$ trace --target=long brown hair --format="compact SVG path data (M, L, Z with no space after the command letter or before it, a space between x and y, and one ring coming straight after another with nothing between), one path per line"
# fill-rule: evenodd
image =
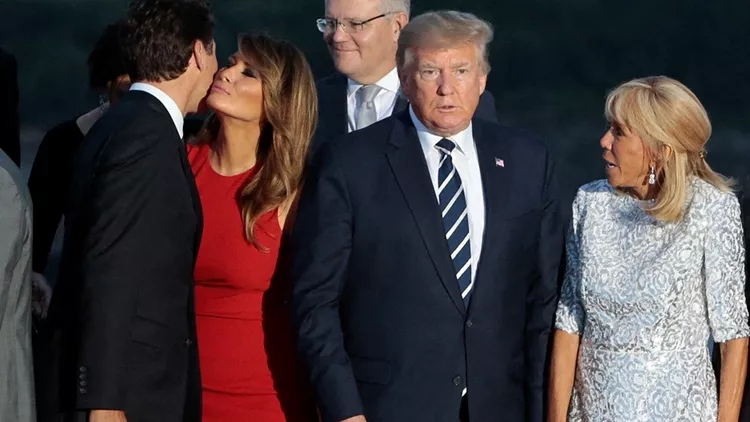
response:
M317 94L313 75L309 65L302 52L289 42L275 39L263 34L243 34L238 37L239 53L246 62L251 63L258 72L263 91L263 116L257 154L257 172L238 193L237 200L244 222L246 240L260 250L266 249L256 241L254 226L260 216L285 204L300 188L309 145L317 125L318 113ZM216 116L211 115L198 137L199 142L215 142L221 125Z

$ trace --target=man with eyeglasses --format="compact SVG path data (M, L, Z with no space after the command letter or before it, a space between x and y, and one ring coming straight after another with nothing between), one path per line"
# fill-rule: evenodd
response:
M406 109L408 101L400 94L400 84L396 66L397 41L401 30L409 21L410 0L326 0L325 17L317 20L317 28L322 33L334 63L336 73L317 82L319 105L319 123L311 145L310 158L322 143L330 141L350 132L358 130ZM497 121L494 98L486 91L481 97L475 116L485 120Z

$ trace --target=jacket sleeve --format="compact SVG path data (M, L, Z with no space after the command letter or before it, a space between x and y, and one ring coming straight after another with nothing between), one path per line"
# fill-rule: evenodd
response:
M311 167L300 198L296 221L291 235L293 260L292 268L293 290L292 302L293 318L298 336L298 347L310 370L312 382L318 392L323 420L335 422L361 414L363 410L349 358L344 347L344 341L339 314L339 301L346 280L352 241L352 210L344 174L330 143L322 146Z

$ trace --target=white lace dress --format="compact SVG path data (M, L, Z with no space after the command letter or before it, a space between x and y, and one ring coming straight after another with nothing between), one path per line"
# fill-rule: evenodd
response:
M567 242L567 269L556 318L556 328L581 336L574 387L569 414L569 421L620 422L717 421L716 383L707 348L709 337L720 342L750 336L744 290L745 279L743 235L738 201L733 194L723 192L694 177L684 219L675 223L659 222L647 215L633 198L616 194L606 181L596 181L580 188L573 205L573 221Z

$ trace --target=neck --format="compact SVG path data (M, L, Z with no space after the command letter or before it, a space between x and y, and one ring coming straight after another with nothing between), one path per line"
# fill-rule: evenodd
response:
M260 124L256 121L249 123L227 118L221 120L221 127L216 140L212 148L211 160L211 164L215 171L220 174L226 176L230 176L240 174L250 169L256 164L257 158L257 150L260 134Z
M183 75L177 78L167 81L151 82L153 81L140 81L140 82L149 84L159 89L169 96L178 106L184 116L188 113L197 111L192 109L193 108L190 103L191 91Z
M382 79L396 67L395 61L391 62L387 60L384 64L379 67L374 71L367 75L359 76L350 78L358 84L366 85L370 85L374 84Z
M657 184L652 185L644 184L645 185L636 186L630 189L631 194L640 200L651 200L656 198L658 194L660 189Z

